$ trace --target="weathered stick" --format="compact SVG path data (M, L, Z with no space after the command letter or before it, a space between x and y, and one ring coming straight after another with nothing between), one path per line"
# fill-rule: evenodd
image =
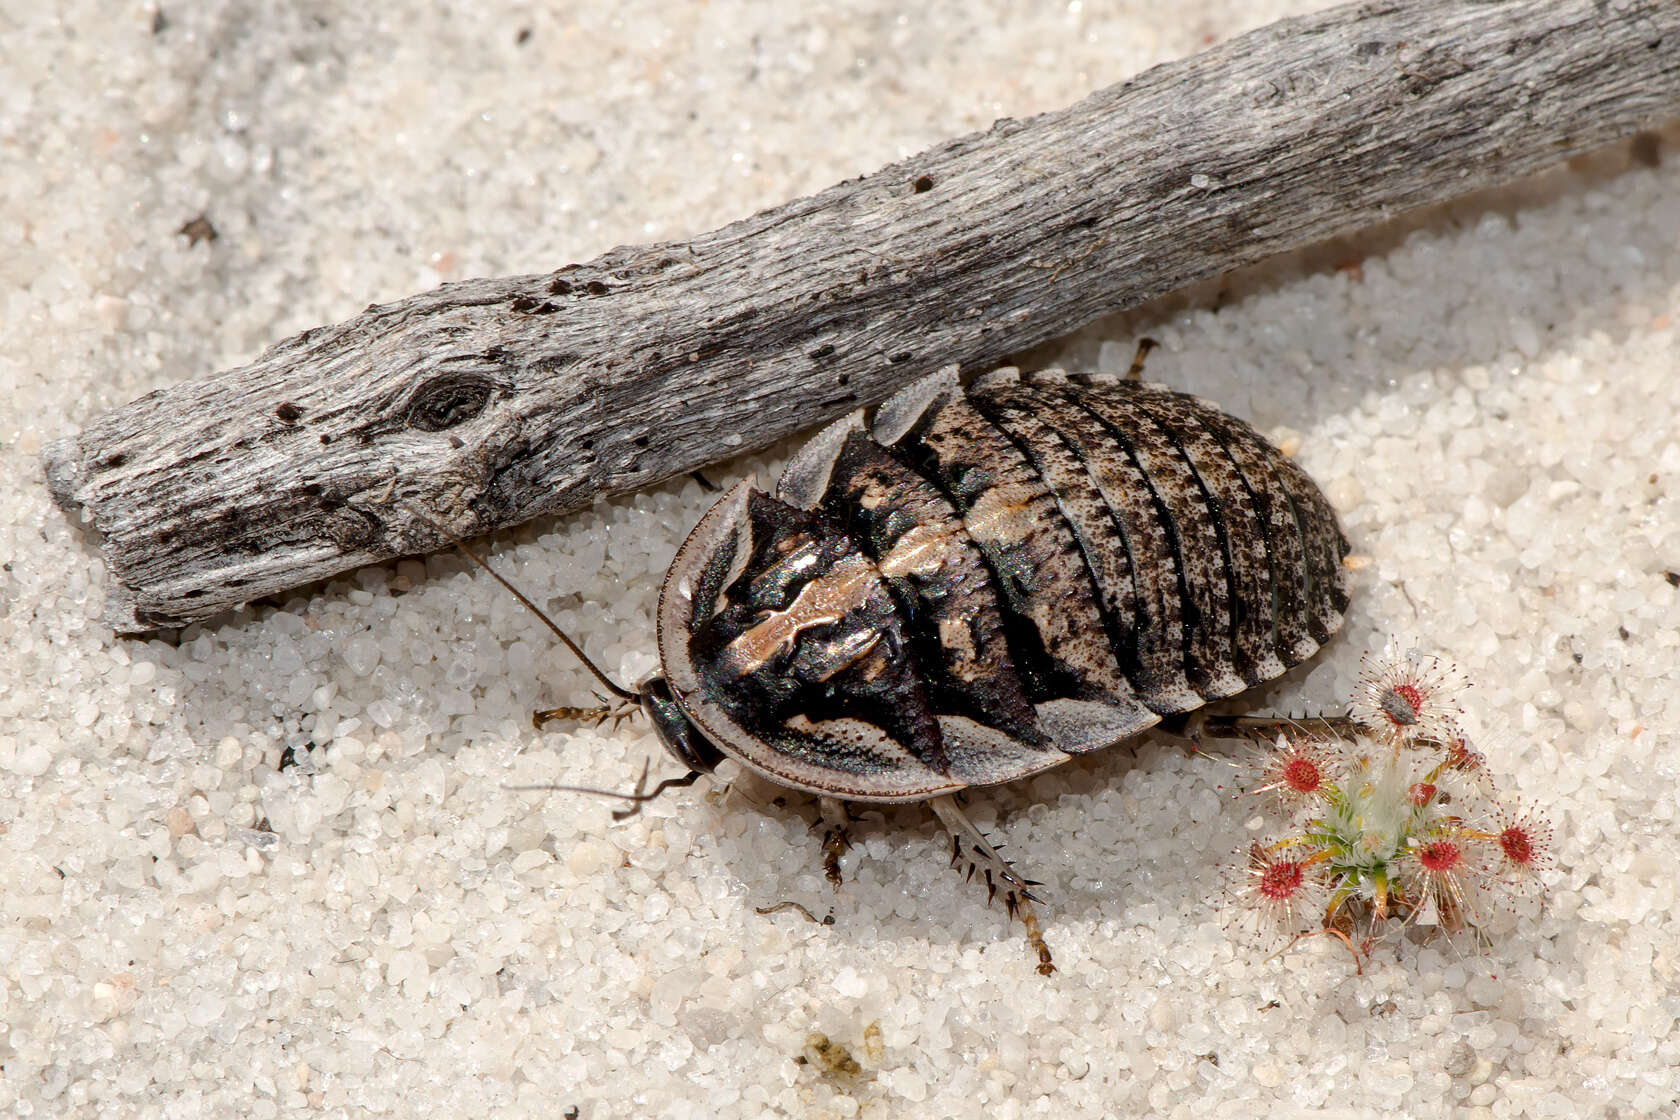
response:
M248 366L158 390L46 449L47 480L60 505L90 510L112 570L105 622L121 633L177 625L358 566L442 544L415 505L463 537L572 508L759 446L868 402L952 361L975 369L1189 282L1413 208L1498 184L1680 114L1680 0L1415 0L1354 5L1273 25L1097 93L1069 109L994 127L686 242L621 249L550 274L454 283L285 340Z

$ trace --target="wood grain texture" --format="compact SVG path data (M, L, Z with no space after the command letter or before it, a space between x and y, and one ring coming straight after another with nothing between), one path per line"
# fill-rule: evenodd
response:
M687 241L621 249L550 274L452 283L286 339L249 365L155 391L49 446L43 456L49 488L61 506L89 514L111 568L105 623L124 634L184 624L267 595L443 542L415 507L464 536L588 504L771 442L887 394L952 361L972 370L1209 275L1520 176L1680 114L1680 0L1416 0L1352 5L1272 25L1101 91L1063 111L1010 121Z

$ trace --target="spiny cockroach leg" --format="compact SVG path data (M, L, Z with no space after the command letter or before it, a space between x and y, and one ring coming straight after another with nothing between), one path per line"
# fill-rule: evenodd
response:
M824 827L824 837L822 842L823 862L826 877L837 892L842 883L841 858L849 846L849 835L847 829L849 819L844 803L835 798L819 797L820 820Z
M1257 740L1270 744L1281 734L1291 733L1324 738L1351 740L1363 731L1363 727L1349 714L1311 716L1298 719L1274 716L1226 716L1195 713L1186 723L1183 733L1189 740L1198 741L1204 738Z
M1038 900L1029 889L1040 884L1021 877L969 819L951 795L933 798L929 804L953 839L953 867L967 862L966 878L972 879L976 871L980 872L987 885L989 903L1001 890L1008 915L1022 922L1029 944L1039 957L1038 973L1047 977L1055 971L1049 948L1046 944L1032 903Z

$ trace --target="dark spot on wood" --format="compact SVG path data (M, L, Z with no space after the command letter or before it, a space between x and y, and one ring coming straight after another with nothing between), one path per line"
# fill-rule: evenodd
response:
M524 27L519 30L516 35L515 40L516 45L523 46L527 44L531 39L533 35L533 30L529 27Z
M498 364L508 357L508 351L502 346L492 346L483 351L480 356L485 363L492 364Z
M1356 48L1356 56L1360 58L1371 58L1384 53L1387 48L1387 44L1381 41L1371 40L1360 43Z
M459 450L465 446L464 442L458 436L452 435L449 438L449 444L452 449Z
M830 356L835 353L836 347L831 344L824 344L809 352L808 357L814 360L819 360Z
M201 242L214 242L220 236L205 214L201 213L183 224L177 231L177 235L188 237L188 248L194 246Z
M470 374L445 374L434 377L416 392L407 409L407 426L422 431L439 432L466 422L480 414L489 402L494 385L484 377ZM494 360L491 355L499 356L499 348L493 348L485 354L486 360Z
M915 355L911 352L901 352L890 357L890 362L894 364L900 364L912 360Z
M650 441L648 436L644 435L636 437L633 441L634 445L639 449L646 449L649 445Z
M551 301L539 301L531 297L521 296L514 299L509 306L516 312L541 315L554 313L559 310L559 306Z
M322 433L319 437L319 441L323 446L328 445L332 442L332 437L326 433Z
M1649 169L1657 169L1661 163L1661 148L1660 137L1655 132L1642 132L1635 135L1631 142L1631 157L1635 163Z
M294 425L300 420L303 414L303 410L293 402L287 401L276 407L275 414L280 421L288 425Z
M850 384L850 375L847 373L842 373L837 376L836 381L839 386L844 387Z
M154 11L151 22L150 28L150 32L154 37L162 34L168 28L168 20L161 7Z
M340 503L329 515L318 519L315 528L342 552L351 552L363 549L379 538L382 523L370 513Z
M556 278L551 283L548 290L550 294L557 295L566 295L571 293L572 289L572 285L567 281L560 278Z
M934 185L934 181L931 176L924 174L914 179L912 185L914 193L924 193L931 190Z
M1427 52L1401 74L1401 86L1412 98L1421 98L1445 83L1469 72L1469 67L1443 49L1434 49Z
M120 467L128 461L127 453L119 452L108 456L99 463L100 469L112 469Z
M557 373L575 360L575 355L569 354L561 354L547 356L534 360L528 367L532 372L540 374L552 374Z
M590 294L599 296L607 294L610 290L606 284L598 280L591 280L584 286Z

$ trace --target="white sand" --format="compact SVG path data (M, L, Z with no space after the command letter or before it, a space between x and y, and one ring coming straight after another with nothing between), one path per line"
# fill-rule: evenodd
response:
M160 35L143 4L64 0L0 13L0 486L0 1113L22 1116L528 1115L597 1117L1166 1115L1673 1116L1680 1090L1675 791L1680 761L1680 554L1680 133L1656 170L1611 151L1579 167L1258 270L1093 328L1035 361L1122 367L1140 332L1163 340L1150 374L1301 439L1300 459L1338 503L1365 569L1344 637L1259 700L1295 710L1336 705L1366 648L1397 634L1451 654L1472 675L1503 787L1545 806L1558 830L1546 904L1496 921L1493 949L1409 944L1381 951L1362 975L1323 937L1276 959L1226 935L1217 905L1220 865L1255 817L1224 762L1151 739L971 800L972 813L1045 888L1047 933L1062 972L1039 978L1017 929L945 868L945 842L923 809L866 814L839 898L823 883L808 802L764 808L696 786L619 825L598 799L509 792L520 781L629 784L655 747L646 731L533 734L530 707L586 699L588 680L529 616L456 557L378 568L181 633L179 643L117 641L97 623L104 574L95 549L47 500L36 457L42 443L153 387L241 362L284 335L454 277L544 270L625 243L700 231L1006 116L1033 113L1313 2L835 4L821 16L738 2L599 5L429 4L169 4ZM654 666L650 610L664 565L708 498L690 482L486 541L500 564L622 677ZM851 1080L799 1061L812 1031L845 1045L865 1068ZM831 927L754 909L787 899L836 917ZM203 210L221 236L194 246L174 231ZM763 459L715 468L720 481L780 463Z

